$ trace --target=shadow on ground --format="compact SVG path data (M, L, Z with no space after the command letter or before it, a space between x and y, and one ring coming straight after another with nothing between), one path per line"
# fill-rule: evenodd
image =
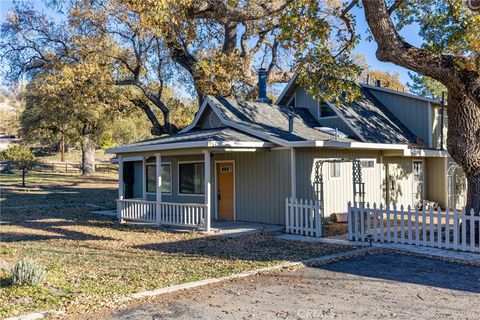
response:
M315 268L371 278L409 283L448 289L464 291L476 293L480 293L480 266L445 261L418 256L390 253L384 253L358 257L325 265L315 267Z

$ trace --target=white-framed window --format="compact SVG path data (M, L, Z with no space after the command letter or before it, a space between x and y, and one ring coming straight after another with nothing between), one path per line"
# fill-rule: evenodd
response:
M178 162L178 188L179 194L184 195L204 195L205 191L204 174L204 162Z
M341 163L339 162L334 162L330 163L330 168L329 170L330 174L330 178L340 178L341 176Z
M375 160L361 160L361 163L362 169L374 169L375 167Z
M165 194L172 194L172 189L171 180L172 174L171 167L171 163L161 163L161 173L162 183L161 192ZM156 164L148 163L146 165L146 173L147 177L146 182L146 193L156 193Z

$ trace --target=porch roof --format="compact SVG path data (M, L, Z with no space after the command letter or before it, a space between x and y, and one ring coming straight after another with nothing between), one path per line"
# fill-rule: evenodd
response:
M113 148L107 150L106 153L112 154L115 153L124 153L144 151L152 151L172 149L194 148L203 147L217 147L240 148L261 148L274 146L273 144L249 135L232 128L226 127L221 128L207 129L198 129L189 131L184 133L180 133L141 141Z

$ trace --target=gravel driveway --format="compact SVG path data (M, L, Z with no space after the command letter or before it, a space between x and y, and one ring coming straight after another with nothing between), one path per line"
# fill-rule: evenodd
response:
M431 259L423 257L391 253L377 253L341 261L321 266L265 274L225 283L158 297L152 301L108 314L91 315L86 318L128 319L300 319L478 319L480 315L480 267Z

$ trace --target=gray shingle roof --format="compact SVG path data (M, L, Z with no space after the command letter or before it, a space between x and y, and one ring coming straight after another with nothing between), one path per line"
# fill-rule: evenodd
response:
M354 128L367 142L374 143L398 143L417 144L417 137L391 112L367 89L362 87L361 90L362 95L360 99L352 103L338 106L337 109L348 124Z
M210 101L214 104L216 108L226 120L240 124L248 128L272 137L289 141L302 141L311 140L324 141L334 139L334 136L318 130L314 128L320 126L316 119L310 114L308 110L300 108L294 108L294 122L292 134L288 130L288 107L258 102L253 102L209 96ZM352 140L344 138L338 138L337 141L352 141Z
M224 128L206 129L194 129L187 132L145 140L121 146L122 148L127 147L135 147L142 146L159 145L175 143L200 142L201 141L216 141L220 142L224 141L243 142L265 142L262 140L231 128L223 127Z

